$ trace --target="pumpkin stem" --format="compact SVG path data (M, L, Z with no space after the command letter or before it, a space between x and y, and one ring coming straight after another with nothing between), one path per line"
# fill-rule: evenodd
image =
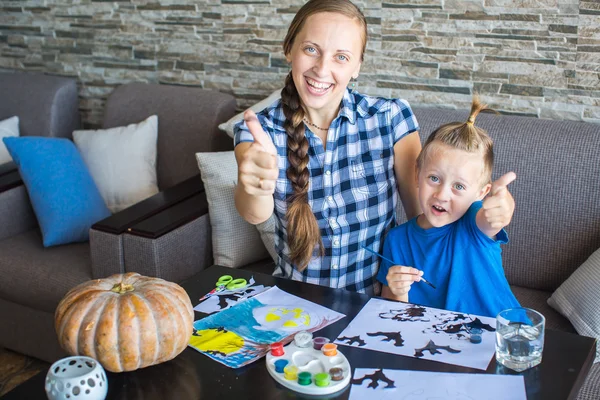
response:
M124 284L123 282L119 282L121 283L116 284L112 287L111 291L116 293L123 294L130 291L133 291L134 289L133 285L129 284Z

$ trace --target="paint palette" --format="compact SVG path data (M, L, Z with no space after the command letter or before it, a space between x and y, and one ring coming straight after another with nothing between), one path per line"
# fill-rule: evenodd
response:
M281 343L272 343L270 352L266 355L266 365L269 373L280 384L295 391L311 395L323 395L335 393L344 389L350 382L352 373L350 365L345 356L337 350L337 345L329 342L328 338L318 337L313 339L311 333L303 331L296 334L293 342L284 347Z

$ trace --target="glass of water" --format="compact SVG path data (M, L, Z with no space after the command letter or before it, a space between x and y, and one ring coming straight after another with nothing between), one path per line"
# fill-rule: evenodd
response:
M519 372L536 366L541 362L544 343L545 317L540 313L532 309L526 308L511 308L500 312L496 318L496 358L497 362L508 368Z

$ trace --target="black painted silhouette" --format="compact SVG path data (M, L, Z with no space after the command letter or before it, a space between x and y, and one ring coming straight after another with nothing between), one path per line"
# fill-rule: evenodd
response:
M355 341L358 345L359 346L365 346L366 344L366 342L365 341L361 339L359 335L351 337L349 337L343 336L345 337L340 337L336 340L343 342L347 341L346 345L347 344L351 346Z
M488 324L484 324L479 318L474 318L476 319L471 322L465 324L465 325L469 331L472 328L481 328L479 329L485 330L489 332L494 332L497 330Z
M362 377L363 378L352 379L351 383L357 385L362 385L363 382L368 379L371 380L367 387L375 389L379 386L379 381L385 382L387 384L383 389L391 388L395 388L394 381L390 379L384 374L382 369L379 369L372 374L368 374Z
M449 346L442 346L436 345L431 339L426 346L422 348L419 348L415 349L415 357L419 358L424 356L424 351L429 351L431 355L438 354L443 354L438 350L445 350L449 352L450 353L459 353L462 351L460 350L453 349Z
M234 292L236 293L218 295L219 301L218 305L219 305L221 311L229 306L227 300L229 300L235 303L243 297L255 291L255 289L253 288L249 288L241 292Z
M227 357L227 354L224 353L216 350L206 350L206 353L209 354L216 356Z
M382 336L386 337L381 341L385 341L389 342L394 341L394 346L398 347L402 347L404 342L404 340L402 337L400 332L376 332L372 333L367 333L368 336L374 337L378 336Z
M382 319L391 319L397 321L403 322L408 321L429 321L429 319L424 319L425 317L426 308L415 305L411 306L401 310L391 310L386 313L380 313L379 316Z
M478 328L493 332L496 330L488 324L485 324L478 318L473 319L469 316L462 314L442 314L435 317L442 319L440 323L432 324L431 329L425 329L422 333L427 333L432 331L435 333L444 333L457 336L459 338L468 336L463 333L469 333L472 328ZM471 321L469 322L464 322L465 318ZM462 321L458 323L451 323L449 322Z
M226 357L228 355L224 353L217 350L207 350L206 353L218 356ZM215 327L217 328L212 328L218 332L225 333L229 332L223 327ZM198 330L194 328L193 329L192 336L201 336L198 332Z
M466 326L462 323L456 324L451 324L449 325L444 322L445 323L431 325L435 333L437 333L458 334L460 332L466 332L467 330Z

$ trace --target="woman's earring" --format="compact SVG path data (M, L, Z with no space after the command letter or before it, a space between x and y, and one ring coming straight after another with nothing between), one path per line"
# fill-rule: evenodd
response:
M357 82L356 78L353 77L350 82L350 87L353 92L356 90Z

